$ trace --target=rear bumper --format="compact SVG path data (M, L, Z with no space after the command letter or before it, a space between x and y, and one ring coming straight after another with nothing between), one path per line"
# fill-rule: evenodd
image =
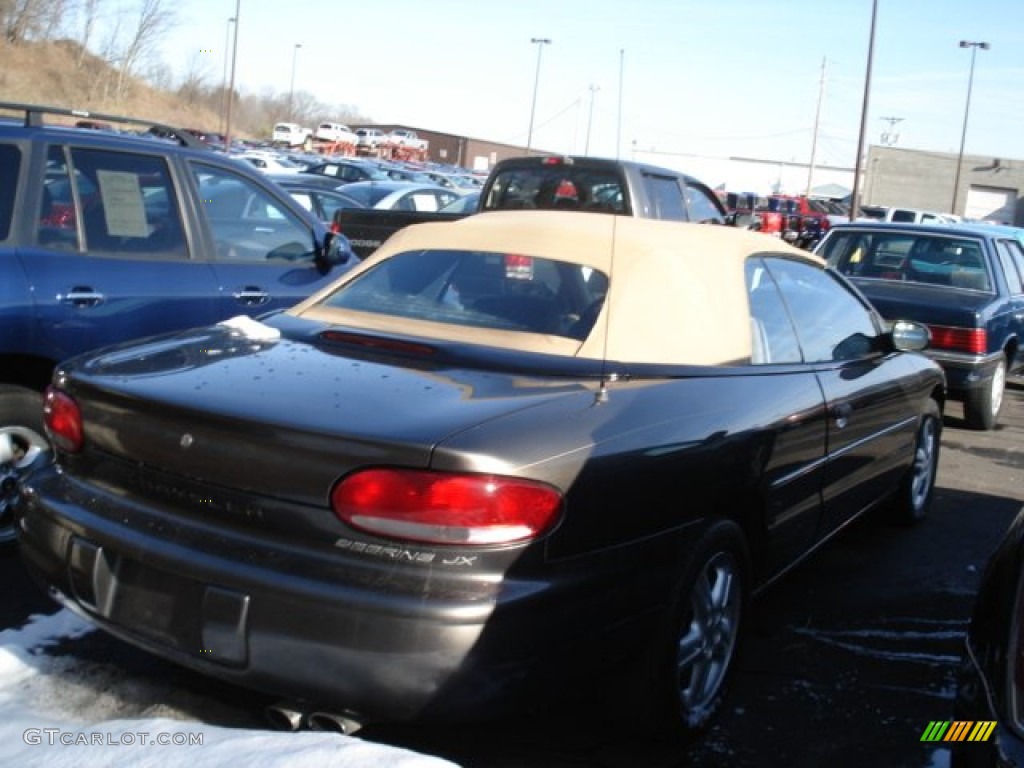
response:
M509 572L523 552L514 553L503 572L470 573L362 558L350 551L331 551L316 557L295 547L274 545L210 526L204 531L191 521L155 523L152 512L113 494L83 493L56 469L37 473L27 490L16 520L21 554L30 572L58 601L117 636L169 660L228 681L273 694L353 712L367 720L472 720L510 712L542 692L554 690L576 670L594 668L589 660L598 648L618 645L620 627L629 626L628 638L651 637L632 622L652 615L636 616L648 596L608 597L627 574L593 570L584 562L556 582L516 578Z
M963 399L969 391L983 389L989 385L998 362L1003 356L1001 352L984 355L973 355L927 349L926 354L938 363L944 369L949 396L954 399Z

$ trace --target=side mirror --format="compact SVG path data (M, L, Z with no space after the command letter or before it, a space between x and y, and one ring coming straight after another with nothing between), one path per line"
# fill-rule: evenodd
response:
M930 345L931 335L929 328L921 323L903 320L896 320L891 325L890 335L894 349L902 351L922 351Z
M349 263L356 259L348 238L341 234L328 231L324 235L322 243L317 245L315 262L321 273L325 274L330 271L332 267Z

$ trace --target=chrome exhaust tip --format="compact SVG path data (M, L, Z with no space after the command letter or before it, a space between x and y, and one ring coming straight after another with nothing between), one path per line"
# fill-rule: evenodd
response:
M350 713L340 713L317 711L309 714L306 719L306 725L312 730L317 731L334 732L349 735L353 734L362 728L363 723Z
M265 715L272 726L278 730L289 731L298 731L304 724L305 714L296 702L284 701L268 706L265 710Z

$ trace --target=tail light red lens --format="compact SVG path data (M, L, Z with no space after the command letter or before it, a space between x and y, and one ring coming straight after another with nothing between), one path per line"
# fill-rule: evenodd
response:
M354 528L386 537L448 545L474 545L505 544L533 539L550 529L558 519L562 506L562 494L550 486L522 479L491 475L466 474L385 468L358 471L344 479L333 489L331 500L334 513L344 522Z
M984 354L987 350L987 335L984 328L962 328L931 325L930 327L932 338L930 346L933 348L977 354Z
M81 450L83 443L83 431L81 413L78 405L72 397L64 392L53 387L49 387L46 391L44 401L44 424L49 438L59 449L71 453L75 453Z

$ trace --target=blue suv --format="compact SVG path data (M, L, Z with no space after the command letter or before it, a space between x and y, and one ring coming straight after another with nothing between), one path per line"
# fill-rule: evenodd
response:
M49 456L42 425L42 392L59 360L96 347L218 321L237 315L258 315L291 306L331 281L357 261L343 235L336 236L278 185L247 165L204 147L189 132L129 118L31 105L0 103L0 136L0 544L13 541L12 510L23 474ZM52 119L88 117L150 131L140 135L52 124Z

